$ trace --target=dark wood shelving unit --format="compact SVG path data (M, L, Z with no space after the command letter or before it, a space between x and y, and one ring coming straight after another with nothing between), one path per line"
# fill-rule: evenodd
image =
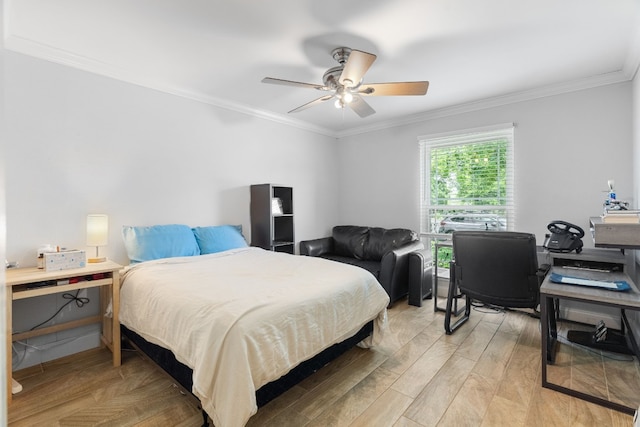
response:
M251 196L250 208L251 222L251 245L274 251L293 254L295 250L295 244L293 202L293 187L282 186L271 184L258 184L250 186ZM281 212L275 209L274 206L281 206ZM281 201L277 204L276 199Z

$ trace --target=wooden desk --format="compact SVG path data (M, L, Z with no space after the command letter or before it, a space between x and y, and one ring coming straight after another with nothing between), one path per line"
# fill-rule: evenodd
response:
M6 269L6 321L7 325L6 352L6 373L8 402L12 399L12 342L15 341L48 334L93 323L102 323L102 332L101 341L113 352L113 366L119 366L121 361L119 317L119 272L123 266L111 261L89 264L84 268L55 271L47 271L35 268ZM16 334L12 334L12 302L16 300L77 290L100 286L100 315L94 316ZM57 281L72 278L80 278L79 282L60 285L44 286L38 287L33 284L51 281ZM112 318L104 315L110 302L112 306ZM103 273L105 278L96 278L92 276Z
M555 272L563 275L595 280L610 281L625 280L631 285L632 290L620 292L588 287L554 283L549 280L549 274L545 279L540 288L540 299L542 334L542 386L554 390L616 410L632 415L637 408L632 408L550 382L547 377L547 364L554 364L554 352L557 340L556 314L554 308L554 299L566 299L620 308L623 328L628 330L627 336L638 358L638 348L624 310L631 310L640 311L640 293L627 274L622 272L606 272L570 269L562 267L553 267L550 272Z

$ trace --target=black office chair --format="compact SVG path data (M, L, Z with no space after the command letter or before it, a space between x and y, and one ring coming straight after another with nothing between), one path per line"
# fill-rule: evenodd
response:
M445 314L445 332L451 334L469 319L472 299L495 306L509 308L536 308L539 303L539 288L549 266L538 267L535 235L527 233L494 231L459 231L452 234L454 260L451 263L449 290ZM465 296L466 302L464 314L451 326L451 318L454 299Z

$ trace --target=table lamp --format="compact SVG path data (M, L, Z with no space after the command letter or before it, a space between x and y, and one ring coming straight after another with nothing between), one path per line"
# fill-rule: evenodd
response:
M104 214L91 214L87 216L86 226L87 225L86 241L87 246L96 246L96 251L95 258L88 258L88 263L97 263L106 261L106 257L99 257L99 246L106 246L108 242L108 216Z

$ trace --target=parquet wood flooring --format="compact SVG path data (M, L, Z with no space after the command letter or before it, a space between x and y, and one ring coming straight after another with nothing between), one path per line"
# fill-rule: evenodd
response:
M249 421L248 426L306 427L327 426L425 427L430 426L631 426L633 417L556 392L541 388L540 330L538 319L516 312L473 311L469 322L451 336L444 334L443 313L434 313L432 301L427 300L420 309L400 300L389 311L389 330L380 346L370 350L354 348L262 408ZM111 356L107 349L95 349L13 373L25 389L15 396L9 408L10 426L202 426L202 421L197 400L183 391L165 374L135 352L124 351L122 367L111 367ZM549 367L549 378L555 382L600 395L633 407L640 405L640 367L635 358L604 355L566 343L560 346L556 364Z

